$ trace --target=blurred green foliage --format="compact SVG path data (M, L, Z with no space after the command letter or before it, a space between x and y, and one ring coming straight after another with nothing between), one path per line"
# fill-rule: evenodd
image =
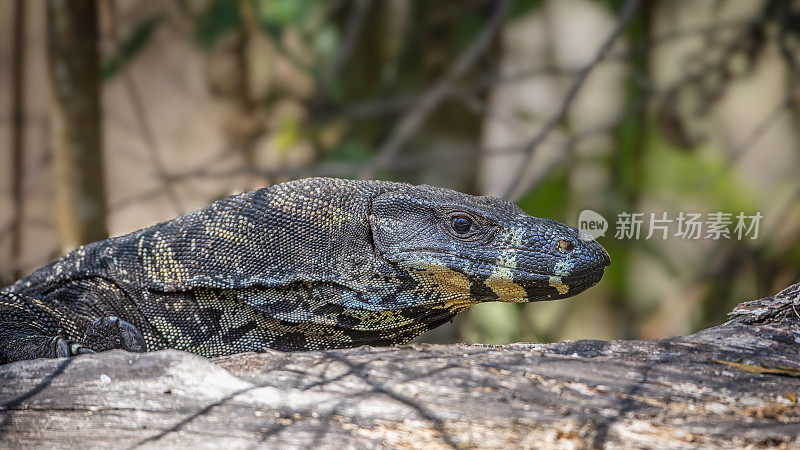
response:
M197 17L194 22L194 41L202 48L209 49L228 33L232 32L240 26L240 20L237 2L228 0L211 0L207 8L201 13Z
M118 50L105 59L102 63L101 74L102 79L106 81L118 74L124 67L126 63L132 59L143 49L150 39L157 26L162 23L164 16L159 14L145 19L137 23L131 31L122 41L119 45Z

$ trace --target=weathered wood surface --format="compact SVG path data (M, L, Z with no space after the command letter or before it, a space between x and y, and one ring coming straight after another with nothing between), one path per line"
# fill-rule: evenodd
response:
M393 348L363 348L322 352L244 354L211 360L172 350L139 355L118 351L69 359L19 362L0 367L0 445L4 447L213 447L236 448L291 446L328 448L389 446L394 447L645 447L752 446L800 448L800 378L794 377L800 365L800 318L794 310L800 306L800 284L776 296L740 305L732 322L688 336L654 341L570 341L553 344L475 345L418 345ZM751 373L763 369L780 374Z

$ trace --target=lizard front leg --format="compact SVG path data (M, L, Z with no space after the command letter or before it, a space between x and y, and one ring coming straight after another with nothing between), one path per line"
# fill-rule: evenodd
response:
M86 318L73 314L67 315L35 298L24 294L0 292L0 364L26 359L65 357L73 356L118 348L142 353L146 348L144 340L140 332L131 324L115 317L101 317L88 324Z
M71 356L84 353L85 349L77 342L81 333L81 324L69 319L64 315L35 298L21 294L2 292L0 296L0 340L0 364L25 359Z

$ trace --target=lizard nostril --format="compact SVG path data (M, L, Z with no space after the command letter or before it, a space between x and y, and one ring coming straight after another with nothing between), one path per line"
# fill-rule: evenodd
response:
M574 248L574 244L570 242L565 240L559 240L557 243L558 249L563 253L567 253L571 252Z

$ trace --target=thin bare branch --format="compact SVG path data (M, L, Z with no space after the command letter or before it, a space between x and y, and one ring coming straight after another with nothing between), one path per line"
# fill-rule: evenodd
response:
M638 4L638 0L627 0L623 6L617 24L598 50L593 58L580 70L572 84L558 110L543 126L539 133L525 146L525 156L510 184L504 193L504 198L509 198L521 188L524 174L536 150L549 135L552 130L564 119L571 105L591 71L604 58L625 28Z
M156 175L163 184L163 190L176 212L180 214L185 212L183 205L173 185L169 180L168 174L163 160L160 146L148 118L138 89L130 71L124 69L119 72L127 94L131 102L135 117L146 145ZM106 3L109 21L110 36L116 51L121 57L121 45L118 37L117 12L114 3L107 0Z
M728 163L734 164L764 135L783 113L790 109L797 101L800 90L790 90L790 92L764 116L748 135L737 145L731 151Z
M498 3L493 14L479 35L467 49L462 53L448 70L420 99L412 110L406 113L392 132L387 140L380 148L372 163L364 168L359 174L360 178L372 178L379 169L383 167L396 156L409 138L415 133L442 101L450 95L453 90L456 81L468 72L482 55L488 50L506 15L511 4L510 0L504 0Z
M334 60L327 69L324 75L323 80L325 85L329 85L332 81L336 79L341 71L350 59L363 29L364 22L373 0L356 0L352 6L352 11L348 20L344 38L337 54Z
M347 118L356 120L371 119L377 116L399 113L418 104L424 93L409 93L394 96L367 100L344 106L340 109L326 112L322 115L314 118L315 121L323 122L332 118ZM639 53L652 50L654 46L665 44L678 39L696 35L708 36L719 31L740 27L748 26L753 23L753 19L739 19L672 31L659 35L638 43L632 43L629 49L613 50L606 55L605 60L621 61ZM538 75L567 75L576 76L581 68L569 68L537 65L533 67L507 72L490 73L466 85L456 85L453 95L462 95L475 94L505 83L523 80Z

